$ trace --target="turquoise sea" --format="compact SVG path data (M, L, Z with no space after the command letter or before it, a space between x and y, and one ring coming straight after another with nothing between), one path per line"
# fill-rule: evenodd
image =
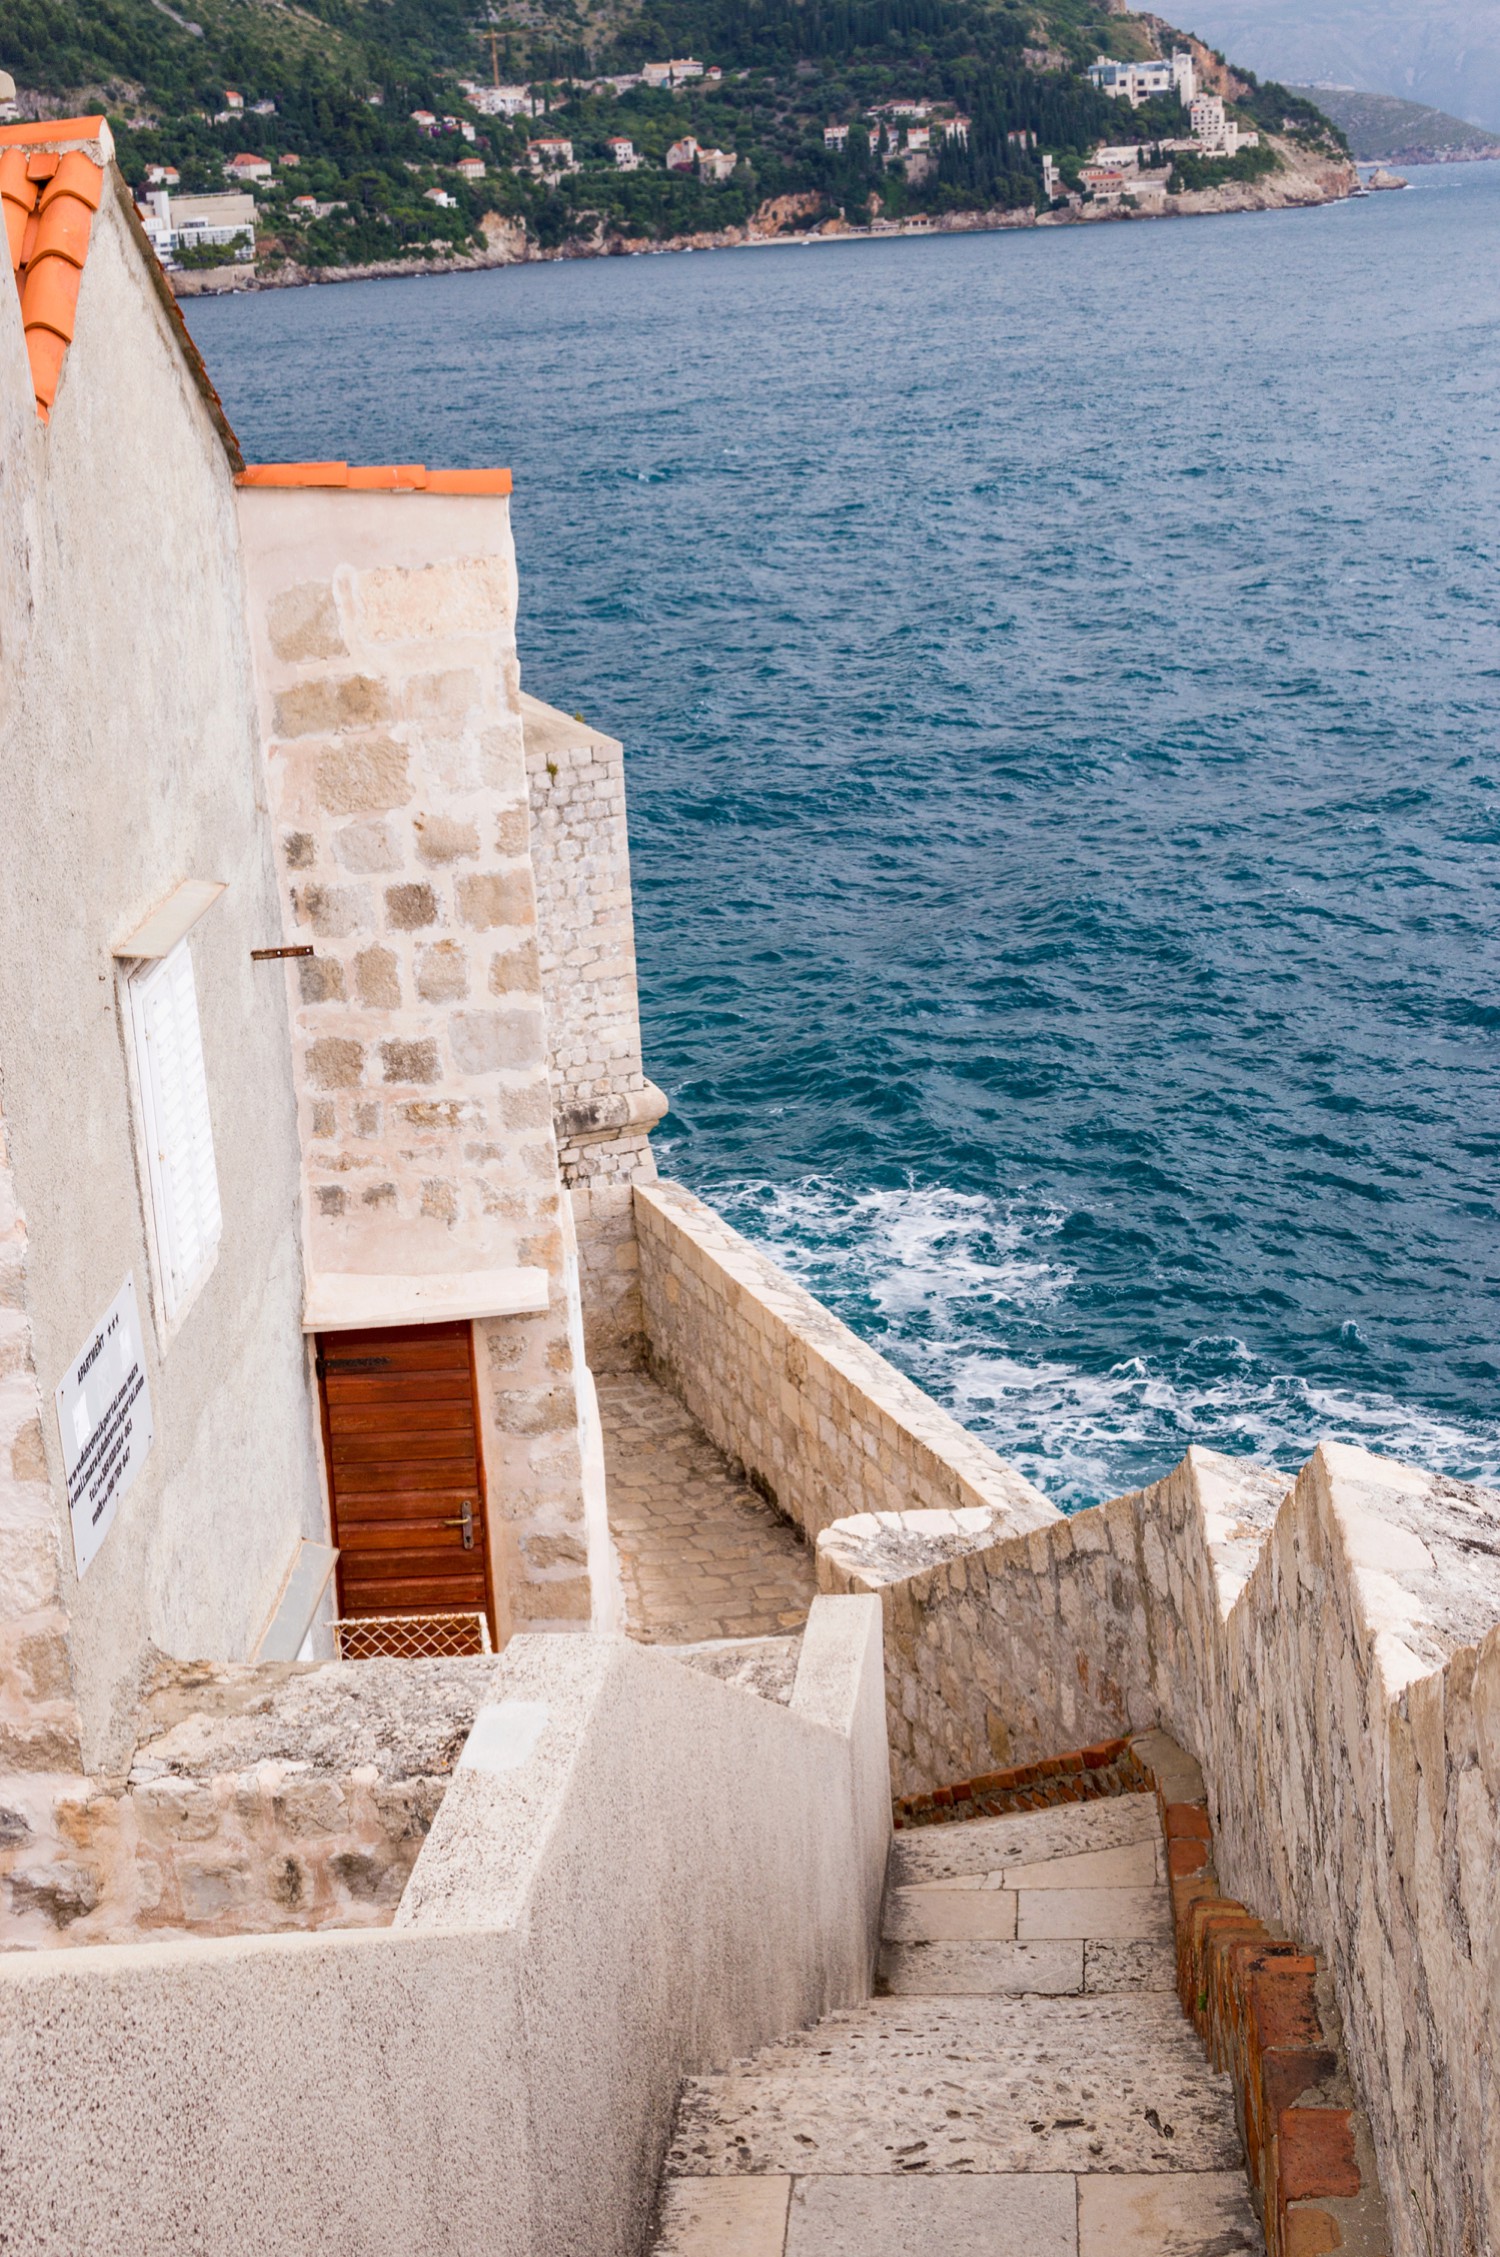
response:
M673 1099L658 1153L1064 1505L1091 1501L1164 1471L1192 1440L1293 1465L1330 1432L1468 1477L1500 1482L1500 934L1500 165L1415 172L1412 191L1304 213L591 262L194 303L189 318L249 456L513 465L526 685L627 742L647 1068Z

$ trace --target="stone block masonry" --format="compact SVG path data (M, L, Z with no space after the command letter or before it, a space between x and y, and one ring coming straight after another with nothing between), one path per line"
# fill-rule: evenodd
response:
M138 1737L126 1779L14 1776L0 1786L0 1873L8 1909L3 1942L9 1950L388 1925L451 1778L454 1762L495 1670L492 1657L463 1660L272 1666L161 1663L136 1722Z
M978 1512L987 1528L1015 1533L1046 1527L1061 1517L1036 1490L701 1202L677 1184L636 1184L634 1196L647 1358L718 1445L809 1539L844 1515L910 1507Z
M563 1180L571 1192L576 1224L589 1361L597 1372L623 1369L638 1358L642 1321L630 1184L656 1179L648 1132L665 1113L668 1101L644 1075L636 982L623 746L584 722L522 695L531 818L531 854L536 886L539 960L546 1018L553 1108Z
M498 1628L578 1628L590 1620L576 1325L569 1322L576 1286L554 1136L526 766L514 641L515 577L507 504L502 497L246 487L240 493L267 770L288 941L315 949L294 967L293 1045L304 1153L307 1263L311 1272L428 1274L532 1268L547 1272L551 1296L545 1313L477 1320L476 1340Z

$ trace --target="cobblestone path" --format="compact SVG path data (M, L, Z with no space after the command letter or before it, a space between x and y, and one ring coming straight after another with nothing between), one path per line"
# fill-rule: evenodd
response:
M1244 2171L1229 2078L1213 2074L1176 1998L1164 1851L1155 1798L1146 1794L903 1832L892 1843L878 1997L684 2088L663 2181L659 2257L1173 2257L1258 2257L1264 2250Z
M622 1564L629 1634L644 1642L675 1644L784 1635L802 1628L816 1588L812 1555L798 1533L732 1472L724 1458L676 1397L642 1372L597 1381L605 1447L610 1524Z

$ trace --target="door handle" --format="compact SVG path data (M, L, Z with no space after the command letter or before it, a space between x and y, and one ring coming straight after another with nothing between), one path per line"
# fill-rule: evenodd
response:
M471 1550L474 1546L473 1500L465 1499L461 1515L444 1520L443 1525L460 1527L463 1532L462 1543L464 1549Z

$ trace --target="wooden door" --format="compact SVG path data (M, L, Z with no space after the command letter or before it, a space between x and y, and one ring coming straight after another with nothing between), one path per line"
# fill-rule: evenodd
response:
M482 1610L494 1631L489 1592L488 1553L471 1327L466 1321L321 1334L317 1359L331 1491L340 1616L345 1617Z

